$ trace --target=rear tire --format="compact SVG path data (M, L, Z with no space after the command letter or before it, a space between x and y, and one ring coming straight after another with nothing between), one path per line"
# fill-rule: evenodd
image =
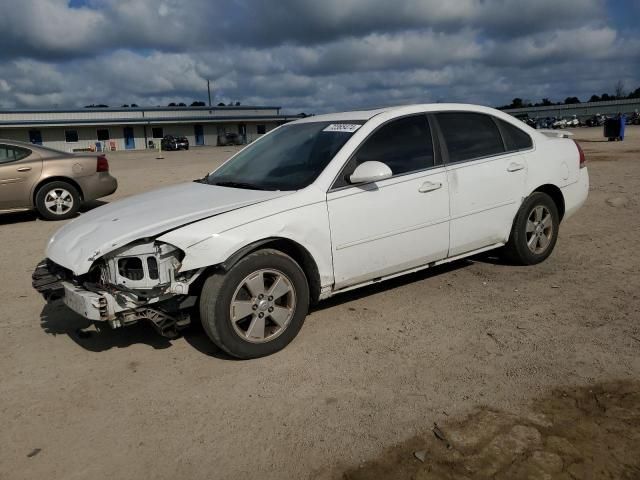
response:
M37 210L43 218L50 220L63 220L68 219L76 215L81 203L81 197L77 189L69 183L62 181L55 181L46 184L40 187L36 195L35 202Z
M301 329L308 311L309 303L309 288L305 274L298 264L290 257L279 251L271 249L264 249L250 254L242 259L227 272L215 272L204 283L200 298L200 317L206 333L216 345L230 355L243 359L262 357L279 351L291 342Z
M550 196L541 192L534 192L522 204L515 218L509 240L505 247L504 252L507 258L516 264L525 265L532 265L542 262L552 253L557 240L559 228L559 216L557 206Z

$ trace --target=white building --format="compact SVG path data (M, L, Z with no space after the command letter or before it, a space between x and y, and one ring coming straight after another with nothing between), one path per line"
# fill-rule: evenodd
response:
M93 108L48 110L0 110L0 138L17 140L39 144L66 151L84 151L96 148L96 143L100 142L99 146L107 150L128 150L149 148L151 141L157 146L161 138L168 134L187 137L191 146L206 145L217 145L219 135L232 132L240 134L247 143L279 125L299 117L280 115L280 107L254 106L210 107Z

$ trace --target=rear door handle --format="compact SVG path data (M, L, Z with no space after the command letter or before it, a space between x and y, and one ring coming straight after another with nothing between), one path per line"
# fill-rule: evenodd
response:
M521 170L525 168L525 165L518 163L513 162L508 165L507 170L509 172L515 172Z
M21 167L16 170L19 172L26 172L31 170L33 168L29 167Z
M442 187L442 183L438 182L431 182L427 181L420 186L419 191L419 192L424 193L425 193L439 189Z

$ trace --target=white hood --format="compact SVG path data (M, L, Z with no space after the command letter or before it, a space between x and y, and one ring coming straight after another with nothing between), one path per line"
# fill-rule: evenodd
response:
M49 259L79 275L86 273L95 259L109 252L142 238L155 236L186 224L242 207L250 205L288 194L291 192L265 191L222 187L192 182L159 189L114 202L83 214L63 227L52 236L47 246L46 254Z

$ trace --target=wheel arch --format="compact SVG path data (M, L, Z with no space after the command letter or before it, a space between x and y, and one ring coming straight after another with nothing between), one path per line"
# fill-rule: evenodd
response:
M84 194L81 187L78 182L69 177L59 176L55 176L51 177L47 177L39 181L33 189L31 197L32 206L36 206L36 198L40 189L50 183L58 181L69 183L72 186L77 190L80 196L81 202L84 198Z
M218 266L226 271L230 270L236 263L246 256L258 250L266 248L277 250L289 256L299 264L305 274L309 283L310 299L313 304L319 300L321 286L319 270L316 261L308 250L296 241L282 237L269 237L251 243L239 249Z
M565 213L565 202L563 194L560 188L555 185L551 184L544 184L534 189L531 193L540 192L549 195L554 202L558 210L559 220L562 221Z

